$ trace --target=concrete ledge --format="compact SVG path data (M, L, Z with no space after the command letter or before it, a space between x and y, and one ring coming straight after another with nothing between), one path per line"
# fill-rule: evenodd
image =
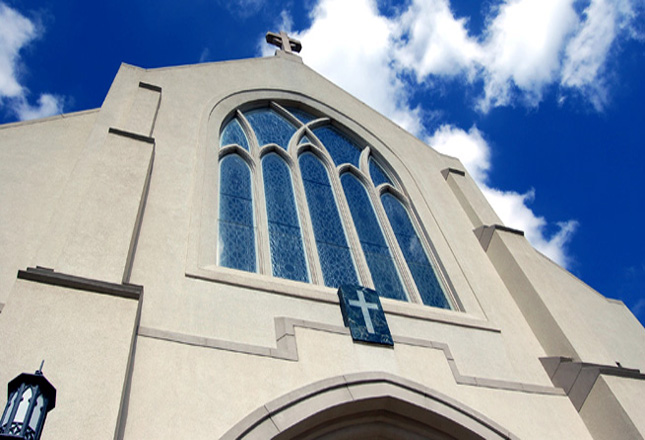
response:
M59 286L96 293L104 294L131 299L139 300L143 291L143 286L131 284L118 284L75 276L56 272L52 269L36 266L38 267L18 271L17 278L41 283Z
M641 373L639 369L632 369L619 366L605 365L572 361L572 358L560 357L539 358L545 369L549 375L554 385L562 389L570 399L577 410L580 411L600 375L605 375L629 378L640 380L645 380L645 374Z
M441 171L442 176L443 174L444 179L447 179L450 174L456 174L460 176L464 176L466 175L465 171L458 169L449 167Z
M151 144L155 144L155 139L151 137L119 129L111 127L107 130L110 134L114 134L120 136L127 137L139 141Z
M139 87L142 88L143 88L160 93L162 92L162 88L158 86L143 82L139 82Z
M277 359L295 362L299 360L295 327L350 336L349 328L322 323L283 317L276 317L275 321L276 347L267 347L199 336L140 326L137 335L144 337L206 348L217 349L250 355L269 357ZM403 344L431 349L442 350L457 384L462 385L538 394L564 396L564 391L560 388L526 383L461 375L459 371L457 364L447 344L429 340L393 335L394 344Z
M487 251L491 240L493 236L496 231L510 233L524 237L524 232L520 230L511 228L506 226L497 224L494 224L489 226L484 225L477 228L473 231L478 239L483 249Z

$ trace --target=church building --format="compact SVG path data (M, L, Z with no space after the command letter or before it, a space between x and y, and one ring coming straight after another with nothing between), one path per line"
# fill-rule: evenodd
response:
M0 438L36 438L36 423L44 422L42 440L245 439L645 439L645 330L622 302L606 298L534 249L520 231L504 226L459 160L439 153L305 65L298 54L301 44L284 33L267 33L267 42L277 45L276 56L155 69L121 65L101 108L0 126L0 385L10 390L0 394ZM16 387L21 373L32 373L45 360L36 377L41 385ZM56 394L38 397L45 378Z

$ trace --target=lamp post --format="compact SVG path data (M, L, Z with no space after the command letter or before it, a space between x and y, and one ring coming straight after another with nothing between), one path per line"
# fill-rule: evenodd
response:
M27 440L39 440L41 435L47 413L55 407L56 390L42 374L43 362L35 374L22 373L8 383L8 400L0 421L0 439Z

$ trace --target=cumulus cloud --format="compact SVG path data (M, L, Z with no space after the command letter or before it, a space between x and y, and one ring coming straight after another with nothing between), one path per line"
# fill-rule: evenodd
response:
M466 28L467 20L463 18L458 19L454 17L447 0L430 0L424 1L414 0L410 6L393 24L395 41L394 57L401 67L414 72L419 82L429 75L453 76L463 74L471 79L475 73L476 64L483 56L482 49L478 43L468 35Z
M312 27L295 34L304 42L303 57L308 64L415 133L422 129L419 118L425 109L415 109L417 113L407 114L398 110L407 108L410 96L402 79L408 73L418 85L432 84L434 80L460 78L468 84L478 81L483 85L476 107L486 114L492 107L512 105L518 102L533 108L541 102L545 90L552 86L563 89L558 98L563 102L564 92L572 91L585 97L600 111L609 97L605 77L607 61L624 38L644 39L636 27L639 15L631 0L545 0L501 0L488 10L483 31L477 36L468 33L468 18L455 16L448 0L412 0L397 13L386 17L380 14L375 0L319 0L311 13ZM284 11L279 22L283 29L290 30L292 23L288 14ZM583 12L577 13L575 7L581 4ZM263 54L272 52L263 47ZM360 27L355 21L360 16Z
M490 169L490 148L479 130L474 125L467 133L463 130L447 124L444 124L435 131L433 135L427 138L426 142L439 152L453 156L458 157L476 182L482 184L488 180L488 173Z
M34 23L15 10L0 2L0 105L6 106L8 110L22 120L44 117L63 112L63 102L61 98L51 94L41 94L36 105L30 104L28 100L29 92L20 82L20 75L24 68L21 62L20 51L32 41L39 37L39 29Z
M492 106L506 105L510 103L514 87L520 90L522 97L528 105L535 106L540 102L544 88L558 78L561 54L565 40L577 23L577 16L573 8L573 0L508 0L494 9L497 13L490 22L485 32L486 37L483 43L482 74L485 81L484 95L479 104L482 110L487 111Z
M561 83L564 87L575 89L589 100L598 111L602 110L608 101L607 89L603 75L608 57L616 39L622 35L638 39L643 39L634 26L637 14L628 0L618 0L609 2L605 0L592 0L583 13L584 19L580 24L575 35L567 44L561 75Z
M310 28L292 35L303 43L302 57L307 64L341 87L347 90L367 104L381 112L409 131L418 134L422 132L421 116L420 109L409 107L409 93L395 69L391 68L391 36L394 30L390 21L386 18L379 15L375 2L371 0L357 0L349 2L345 0L324 0L319 2L312 12L313 21ZM357 26L356 17L360 17L360 26Z

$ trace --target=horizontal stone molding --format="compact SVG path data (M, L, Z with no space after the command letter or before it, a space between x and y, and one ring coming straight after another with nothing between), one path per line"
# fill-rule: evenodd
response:
M296 327L350 336L349 328L317 322L308 321L284 317L275 317L276 344L275 348L192 335L141 326L138 331L139 336L183 344L228 351L252 355L270 357L283 360L294 361L299 361L295 331ZM450 350L448 344L429 340L393 335L394 343L441 350L446 359L457 384L519 392L552 395L566 395L562 389L555 387L462 375L459 371L456 361Z
M143 82L139 82L139 86L140 88L144 88L152 91L160 93L162 92L162 88L159 86Z
M108 130L109 133L112 134L129 138L154 145L155 143L155 139L151 137L131 132L111 127Z
M103 281L70 275L56 272L52 269L37 266L36 268L31 267L24 270L19 270L17 277L21 279L46 284L70 288L72 289L114 296L130 299L139 300L143 292L143 286L131 284L120 284Z

